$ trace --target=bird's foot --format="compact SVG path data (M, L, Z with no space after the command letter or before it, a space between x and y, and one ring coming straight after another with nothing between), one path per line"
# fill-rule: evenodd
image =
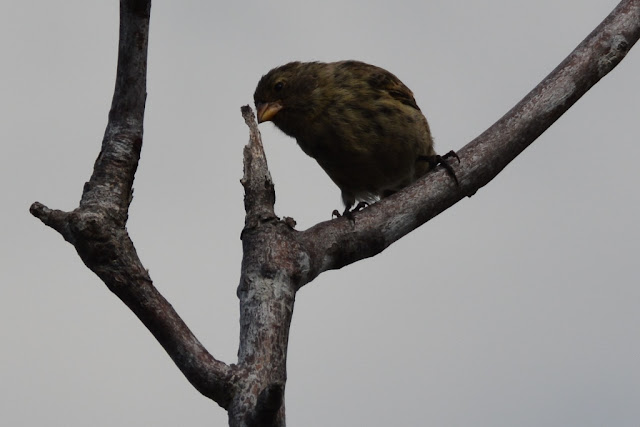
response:
M438 165L442 165L449 175L454 179L455 183L459 186L459 182L455 173L452 167L446 160L451 158L455 158L460 163L459 157L455 151L452 150L447 153L441 156L436 154L431 156L421 156L417 159L428 162L431 169Z
M353 209L348 208L347 206L342 214L340 214L340 213L337 209L332 212L332 219L334 216L337 218L344 216L350 220L355 222L354 213L355 213L360 211L366 207L370 204L361 200Z

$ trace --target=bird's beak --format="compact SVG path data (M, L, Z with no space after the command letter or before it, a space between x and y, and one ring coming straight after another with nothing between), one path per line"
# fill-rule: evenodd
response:
M258 124L263 122L272 120L273 118L283 107L280 101L270 102L264 103L260 102L256 103Z

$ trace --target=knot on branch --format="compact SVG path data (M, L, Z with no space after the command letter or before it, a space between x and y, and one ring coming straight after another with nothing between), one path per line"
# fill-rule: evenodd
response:
M63 238L73 244L72 235L71 231L69 229L68 213L60 210L53 210L44 205L39 202L34 202L29 209L31 214L42 221L46 225L59 232Z
M66 212L59 210L53 210L38 202L34 202L30 208L30 212L48 226L59 232L63 238L74 246L85 264L98 275L108 270L122 270L123 266L130 264L132 260L137 259L136 252L125 228L107 210L79 208L70 212ZM149 281L148 272L141 268L136 270L136 276Z
M69 212L49 208L38 202L34 202L30 208L30 213L39 219L46 225L58 231L66 240L75 245L78 242L84 240L97 240L102 241L107 240L112 231L116 226L109 220L109 216L101 212L79 209Z
M608 73L622 61L630 49L630 45L626 38L621 34L616 34L611 39L609 45L609 50L600 57L598 61L598 71L601 78Z

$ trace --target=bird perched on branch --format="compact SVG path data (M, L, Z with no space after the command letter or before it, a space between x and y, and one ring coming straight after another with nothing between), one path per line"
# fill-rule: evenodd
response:
M361 202L355 210L373 201L393 194L422 176L440 162L458 183L453 170L443 159L456 155L453 151L442 157L435 153L431 133L426 119L418 107L411 91L393 74L381 68L358 61L350 60L330 63L312 62L292 62L273 69L261 78L254 93L258 122L271 121L286 134L295 138L304 152L315 159L340 189L346 215L356 201Z

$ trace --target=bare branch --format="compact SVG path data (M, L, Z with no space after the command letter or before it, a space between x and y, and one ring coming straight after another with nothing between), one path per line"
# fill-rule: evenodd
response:
M250 130L250 140L244 149L244 175L241 182L245 190L245 208L246 212L245 223L245 229L254 227L262 221L277 218L274 212L275 196L275 191L268 167L261 138L253 112L250 107L244 105L241 109L243 117Z
M132 187L142 147L143 126L146 92L146 70L150 7L150 0L120 0L120 33L117 74L113 100L103 141L91 178L85 185L79 207L71 212L52 210L37 202L29 208L32 214L57 231L68 241L73 244L84 263L103 280L107 287L129 307L156 338L195 388L225 408L232 398L232 380L235 370L214 358L199 342L166 299L157 291L139 258L126 230L129 205L132 198Z
M290 326L297 288L300 281L299 274L305 264L301 249L295 242L295 232L287 220L281 222L274 214L275 193L255 117L250 107L244 105L241 112L250 131L250 140L244 151L244 175L241 182L245 190L245 226L242 233L243 253L240 282L237 292L240 303L240 344L238 354L238 367L235 388L236 392L228 409L231 426L284 426L284 394L286 379L286 358Z
M611 13L560 65L521 101L496 123L458 152L462 164L452 164L460 181L458 188L440 167L408 188L356 214L355 222L342 218L321 223L299 234L297 239L307 250L312 263L308 278L309 282L323 271L340 268L364 258L374 256L399 239L467 196L471 196L488 183L578 100L583 95L622 60L640 36L640 0L623 0Z
M196 389L228 410L230 424L235 426L266 425L281 426L285 424L284 401L287 347L296 291L324 271L338 268L376 254L466 196L470 196L489 182L599 80L618 64L640 36L640 0L624 0L586 40L526 97L494 125L458 152L462 164L454 166L459 186L440 168L404 190L354 215L321 223L301 233L293 229L291 220L278 220L274 212L275 193L254 115L249 107L242 107L243 116L250 129L250 141L244 151L245 227L242 234L243 250L242 272L238 289L240 304L240 341L237 366L230 366L214 358L200 343L164 297L158 292L141 262L126 229L133 182L142 146L146 88L146 73L150 0L120 0L120 36L116 84L108 123L92 176L85 185L79 207L71 212L50 209L36 201L31 207L30 212L74 245L82 260L141 320Z

